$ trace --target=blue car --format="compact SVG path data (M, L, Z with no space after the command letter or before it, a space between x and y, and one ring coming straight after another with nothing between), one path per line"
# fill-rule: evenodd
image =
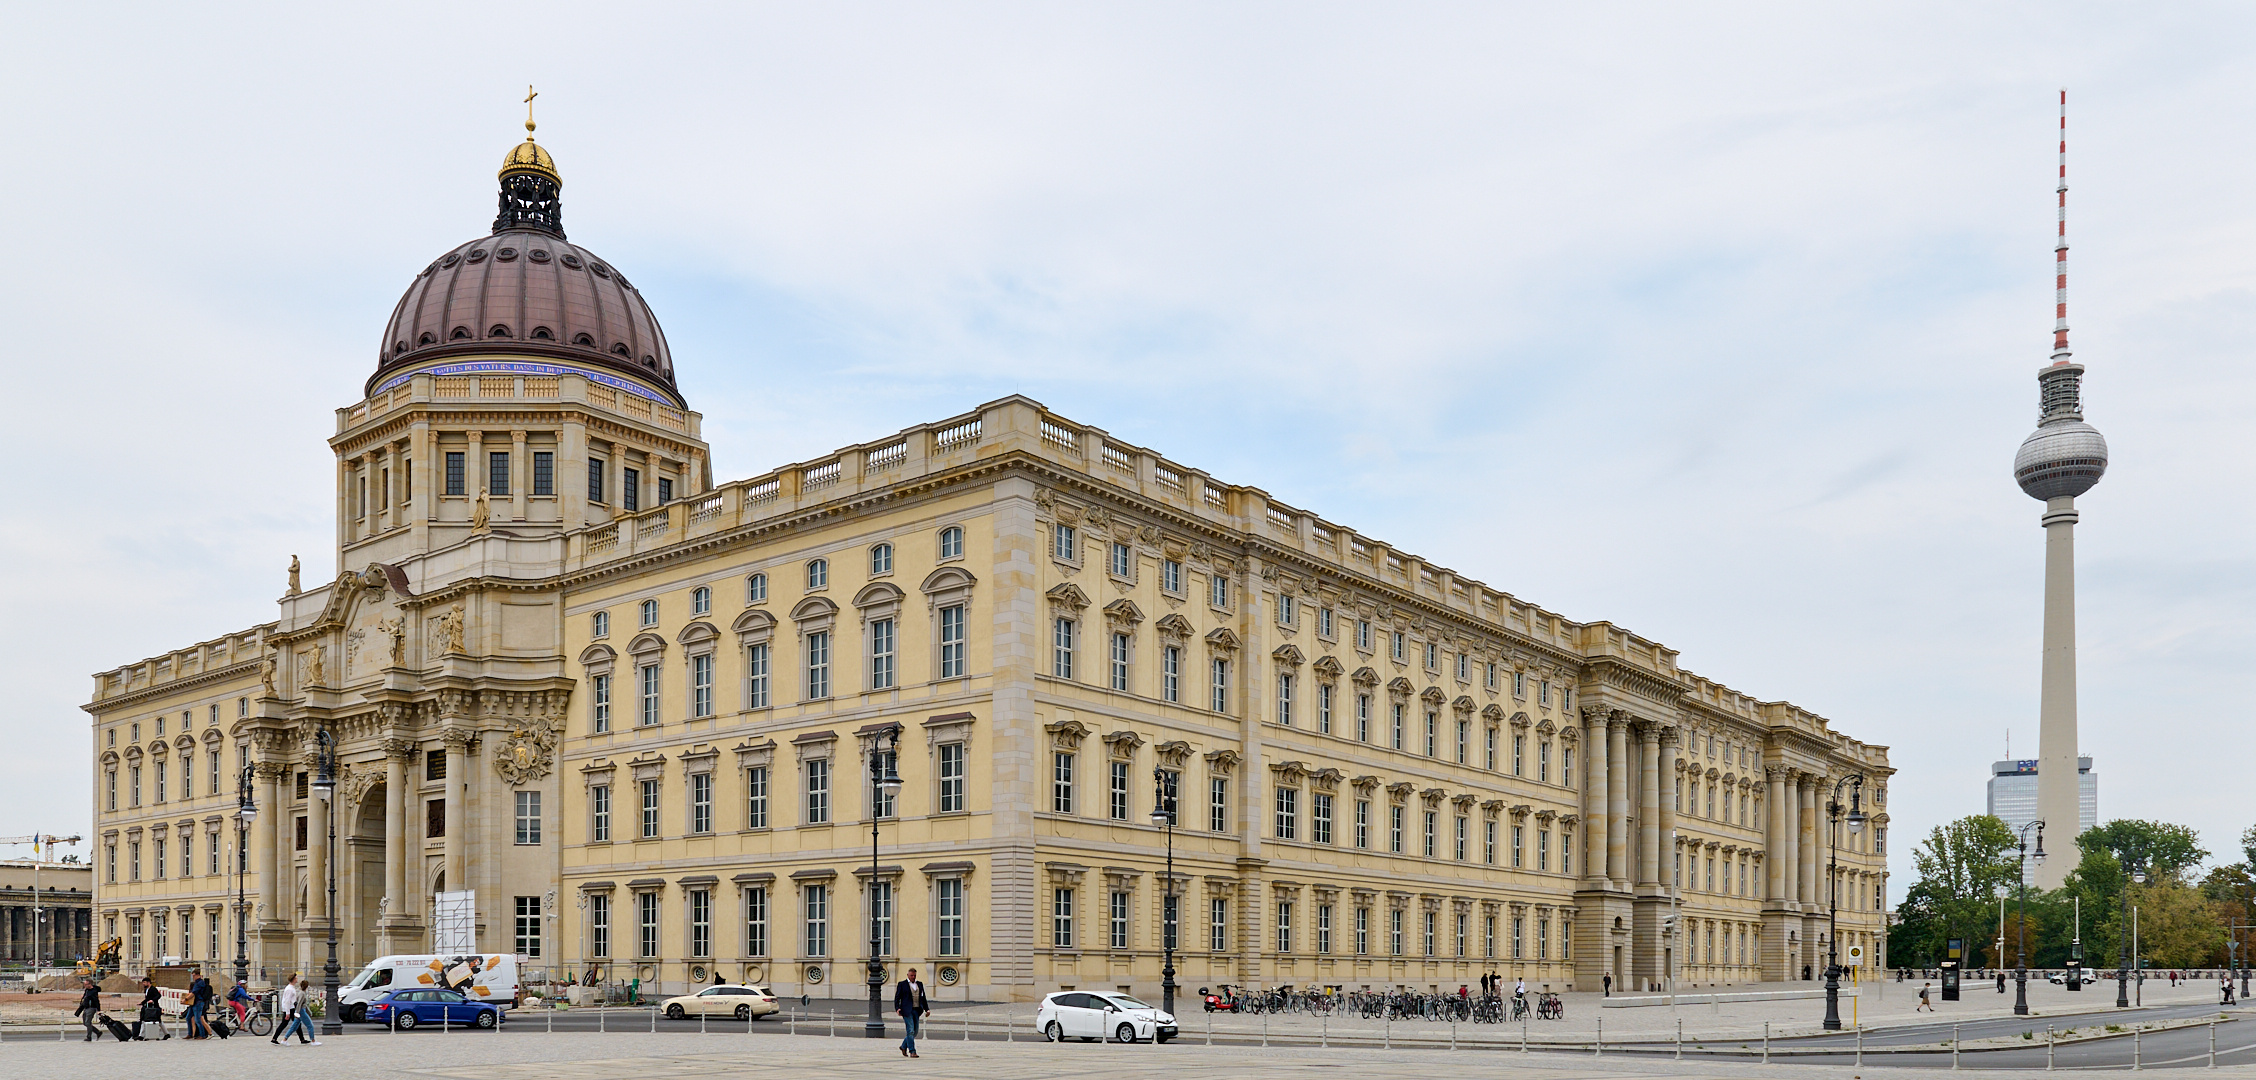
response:
M458 991L447 989L404 989L389 992L367 1006L365 1017L368 1022L388 1025L399 1030L407 1030L422 1026L470 1027L490 1030L498 1028L504 1020L504 1011L496 1004L470 1000Z

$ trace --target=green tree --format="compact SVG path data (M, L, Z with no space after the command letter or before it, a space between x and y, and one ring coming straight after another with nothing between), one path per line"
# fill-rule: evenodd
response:
M2200 846L2197 834L2189 827L2163 822L2128 819L2118 819L2085 831L2077 839L2077 845L2086 855L2096 850L2106 851L2117 863L2131 863L2142 866L2152 878L2177 878L2206 860L2210 853Z
M1970 963L1995 936L1996 901L2019 883L2018 840L2002 820L1990 815L1973 815L1938 827L1912 852L1917 878L1908 888L1899 911L1899 924L1891 933L1891 956L1929 965L1941 962L1948 938L1967 938Z

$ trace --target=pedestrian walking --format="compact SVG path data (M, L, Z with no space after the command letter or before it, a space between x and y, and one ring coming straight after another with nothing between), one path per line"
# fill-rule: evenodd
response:
M184 1016L184 1024L187 1038L191 1040L208 1039L212 1034L207 1018L213 995L210 983L199 968L191 968L190 1001Z
M1930 998L1930 989L1931 983L1923 983L1918 993L1918 1000L1914 1012L1925 1011L1931 1012L1935 1011Z
M84 983L81 997L74 1014L81 1020L86 1032L84 1041L91 1042L95 1040L99 1030L96 1026L101 1012L99 987L93 979L86 979Z
M931 1010L924 985L918 978L918 971L912 967L897 985L894 997L895 1010L904 1020L905 1034L899 1048L905 1058L919 1058L915 1042L921 1018Z
M1610 993L1613 982L1613 977L1610 973L1602 974L1603 997L1610 997Z
M170 1038L169 1032L162 1023L161 994L151 978L144 976L142 980L143 994L137 1017L137 1037L147 1040L151 1027L155 1030L160 1040Z
M293 972L281 993L281 1006L286 1015L284 1023L269 1041L281 1045L293 1031L298 1035L301 1045L321 1045L318 1039L314 1034L306 1006L306 993L302 976Z

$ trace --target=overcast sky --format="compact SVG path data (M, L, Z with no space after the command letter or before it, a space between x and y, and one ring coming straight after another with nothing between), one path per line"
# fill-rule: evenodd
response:
M0 40L0 306L19 482L0 514L6 719L0 835L90 827L89 674L272 619L292 552L315 583L333 575L331 411L356 400L396 297L433 256L488 229L499 158L520 137L525 84L537 83L541 141L560 163L569 235L629 272L658 313L724 479L749 476L1014 392L1579 620L1606 619L1679 650L1684 667L1891 747L1898 897L1912 841L1938 821L1980 811L1989 761L2035 754L2043 532L2009 472L2050 346L2055 94L2071 90L2071 323L2088 409L2115 456L2079 527L2083 749L2098 759L2101 816L2180 820L2235 859L2253 749L2243 678L2256 640L2248 543L2251 373L2252 11L2231 5L1117 5L450 5L326 7L19 6Z

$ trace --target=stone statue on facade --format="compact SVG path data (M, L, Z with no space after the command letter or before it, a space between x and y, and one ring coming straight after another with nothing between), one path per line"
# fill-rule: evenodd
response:
M404 663L404 615L380 621L377 630L389 639L388 650L390 662L395 665Z
M299 557L293 554L289 565L287 595L295 596L301 594L301 571Z
M475 501L473 511L471 526L474 532L484 532L488 529L490 518L490 510L488 496L485 492L480 492Z
M448 655L464 653L464 605L458 601L437 619L437 627L442 645L442 651Z
M275 680L277 665L274 652L270 651L261 661L260 676L266 696L273 697L277 694Z

